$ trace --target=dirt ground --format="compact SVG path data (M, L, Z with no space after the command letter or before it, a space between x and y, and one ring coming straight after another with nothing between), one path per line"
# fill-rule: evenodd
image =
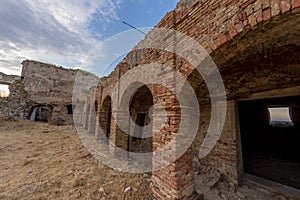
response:
M152 199L150 186L151 182L151 174L133 174L116 171L105 166L91 156L91 155L83 146L73 126L53 126L46 123L41 123L26 121L19 121L17 122L0 122L0 199L102 199L128 199L132 200L137 199Z
M82 144L73 126L55 126L45 123L41 123L26 121L19 121L15 122L0 122L0 199L28 199L32 200L53 199L89 199L112 200L142 200L153 199L151 192L151 174L133 174L116 171L103 165L90 154ZM198 192L200 199L215 200L219 199L254 200L298 200L297 194L288 194L294 197L289 197L267 189L250 181L245 181L244 186L237 188L229 184L220 177L206 177L208 173L204 172L196 176L195 184L202 190Z

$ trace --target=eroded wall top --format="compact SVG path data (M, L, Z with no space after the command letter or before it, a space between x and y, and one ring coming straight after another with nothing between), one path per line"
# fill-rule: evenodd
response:
M15 75L8 75L1 72L0 73L0 84L10 85L11 84L16 80L18 80L22 77Z
M30 99L38 103L42 103L49 104L57 102L67 102L71 103L72 99L72 93L74 82L77 72L77 70L67 69L53 65L36 61L26 60L22 62L23 66L22 71L22 77L24 84L24 89L28 92Z

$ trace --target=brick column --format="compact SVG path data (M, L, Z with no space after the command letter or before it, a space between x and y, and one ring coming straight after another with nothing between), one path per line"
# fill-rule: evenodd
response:
M196 194L194 188L194 176L191 158L191 150L189 150L173 163L166 167L160 170L152 172L152 190L153 194L156 199L182 199L191 200L196 199ZM157 160L153 160L153 162L158 162Z
M97 108L96 119L95 136L97 138L99 138L101 130L100 131L101 127L102 113L102 103L103 105L102 99L103 91L103 87L98 85L96 92L95 98L96 98L98 103Z
M96 115L94 107L94 104L92 104L90 113L89 117L88 130L89 133L93 133L95 132L96 120Z
M96 120L95 133L95 137L97 138L101 137L101 129L100 131L101 127L101 121L100 116L102 116L101 111L100 112L98 111L96 115L96 119L95 122Z
M229 167L230 170L228 171L229 175L234 183L238 185L242 182L243 172L244 174L243 167L242 151L241 140L240 129L239 124L238 111L237 102L233 100L229 100L231 101L227 101L227 111L226 120L224 126L222 135L223 134L224 134L226 139L225 142L231 143L236 145L235 158L235 160L233 157L234 163L234 165Z
M85 111L84 120L83 122L85 131L86 129L87 131L89 123L89 120L90 116L89 118L90 112L90 107L89 103L91 102L88 102L88 98L87 97L85 108L84 107Z
M239 125L237 102L233 100L227 100L227 108L226 117L224 125L221 136L218 142L213 150L210 155L210 159L215 161L211 164L222 173L226 175L227 179L231 182L237 185L241 183L242 178L243 174L243 170L242 151L240 134Z
M175 94L163 86L156 85L154 88L154 96L153 129L153 151L156 152L156 150L164 147L171 141L175 142L173 148L176 150L171 155L163 152L161 153L154 153L152 164L155 169L158 166L163 165L165 161L170 159L170 157L176 158L178 147L183 144L177 134L179 127L182 109L191 109L189 108L181 108L178 104ZM192 164L191 150L189 149L174 162L162 169L157 170L152 172L152 188L153 194L156 199L184 199L191 200L196 198L196 194L194 188L194 174ZM161 75L168 83L168 87L172 88L176 88L176 80L173 72L167 72ZM188 131L188 127L181 127L184 131Z
M114 139L113 142L116 146L121 148L125 150L127 150L128 146L128 142L129 136L127 133L129 133L129 119L128 112L126 111L119 110L116 115L117 117L117 124L121 124L124 130L123 131L120 127L116 126L116 130L115 135L113 138Z
M92 89L91 92L91 99L89 115L88 130L89 133L95 133L96 121L96 106L97 106L99 105L95 105L96 94L96 90L94 89Z
M97 139L106 138L106 134L108 123L109 125L108 118L108 112L106 111L100 110L102 111L98 112L96 121L96 125L97 123L96 128L95 135Z

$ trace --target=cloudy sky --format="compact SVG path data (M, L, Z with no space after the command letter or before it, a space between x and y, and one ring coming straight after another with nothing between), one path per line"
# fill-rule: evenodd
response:
M175 7L178 0L0 0L0 71L9 74L15 74L20 75L21 69L21 61L25 59L32 59L63 66L77 68L85 62L87 56L95 47L99 42L104 41L116 34L131 28L121 23L124 21L139 28L144 27L152 27L159 22L164 15ZM136 37L138 41L141 38Z

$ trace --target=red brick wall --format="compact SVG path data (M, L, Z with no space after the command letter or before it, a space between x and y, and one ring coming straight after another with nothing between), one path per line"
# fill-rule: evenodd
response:
M241 166L240 149L238 142L239 136L236 127L235 101L252 93L290 87L300 85L299 72L299 65L300 61L297 57L299 50L293 46L299 43L299 20L296 14L299 13L300 0L232 0L186 1L182 0L174 11L167 14L157 26L177 30L191 37L204 47L216 63L221 73L226 89L227 97L234 102L230 103L224 130L214 150L205 159L198 159L197 153L205 136L210 119L210 103L207 90L200 74L194 74L190 64L180 58L175 58L173 54L159 50L151 49L132 51L116 68L108 78L104 78L100 84L102 88L101 95L97 96L99 105L102 105L103 100L106 96L111 94L112 90L123 75L129 70L141 64L155 62L172 66L187 78L197 93L197 97L201 108L201 119L197 137L190 150L169 166L161 170L153 172L153 188L154 196L158 199L194 199L195 189L200 192L202 188L194 188L194 171L205 171L209 173L222 173L228 181L238 184L242 168ZM160 132L153 137L153 149L168 143L176 129L179 122L176 116L180 113L176 107L176 98L164 87L156 86L153 90L154 103L158 103L168 110L170 120L174 122L171 126L163 128ZM117 125L112 122L111 137L112 141L122 140L124 133L118 133ZM166 79L171 87L174 82L174 76L167 73L162 73L159 78ZM114 113L117 113L117 105L122 97L117 95L112 101ZM152 162L159 162L157 159ZM128 142L124 140L124 144Z

